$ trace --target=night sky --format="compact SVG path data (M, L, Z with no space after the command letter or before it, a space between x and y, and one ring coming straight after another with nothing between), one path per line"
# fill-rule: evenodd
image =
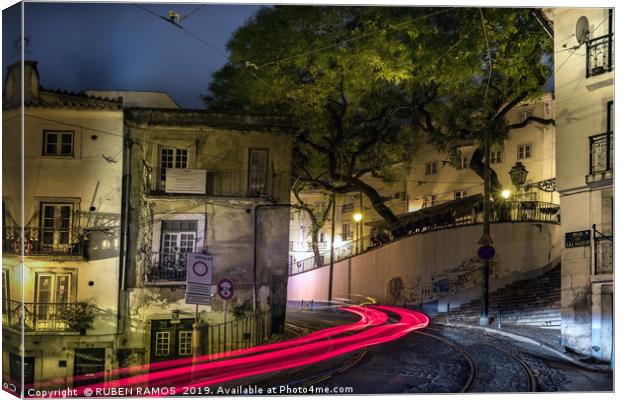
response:
M25 3L25 36L30 38L26 51L26 59L38 61L41 84L44 88L78 91L90 89L163 91L169 93L180 106L188 108L204 108L199 96L206 92L212 74L227 61L225 57L173 25L130 4L115 4ZM207 4L180 23L189 31L220 50L226 52L225 46L232 33L250 17L260 6L256 5L225 5ZM20 36L19 17L19 5L3 11L3 87L6 74L6 66L19 60L19 51L13 42ZM201 4L158 4L138 3L158 15L167 16L170 9L187 16Z

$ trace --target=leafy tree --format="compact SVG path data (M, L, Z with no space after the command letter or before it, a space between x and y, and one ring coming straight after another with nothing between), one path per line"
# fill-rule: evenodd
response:
M543 55L551 49L551 43L529 9L430 8L362 7L322 7L278 6L260 9L254 17L236 31L228 46L231 62L215 74L205 101L211 110L278 114L286 116L298 127L294 149L294 170L303 182L319 184L330 193L363 192L376 210L397 237L405 232L376 189L364 181L363 177L370 175L388 182L394 180L393 165L411 163L417 145L425 136L441 149L454 153L458 143L468 139L478 142L488 131L494 142L502 142L508 131L504 118L507 112L524 99L538 95L549 73L549 67L543 61ZM471 168L479 174L483 161L478 149L472 158Z

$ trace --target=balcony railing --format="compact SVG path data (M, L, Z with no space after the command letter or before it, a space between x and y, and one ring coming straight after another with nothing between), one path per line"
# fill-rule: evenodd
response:
M607 133L591 136L589 137L590 145L590 174L604 173L613 170L613 132L607 132Z
M276 199L280 190L286 186L286 176L282 173L273 173L269 171L265 174L259 174L254 171L240 170L206 170L206 182L200 182L200 185L204 185L204 189L201 193L191 192L189 190L187 194L199 194L217 197L242 197L257 198L261 197L265 198ZM185 193L166 193L166 175L161 168L155 168L152 173L149 194L154 195L182 195Z
M186 278L187 258L186 254L178 252L176 253L167 253L153 252L146 264L145 277L146 282L151 284L180 283L185 282Z
M3 232L3 253L22 254L22 250L24 255L43 255L66 256L84 256L85 233L83 228L35 228L27 227L23 229L24 242L23 249L21 243L22 228L17 227L4 227Z
M586 55L586 77L596 76L612 70L613 68L613 34L609 34L592 39L587 42Z
M475 196L461 200L442 204L399 216L400 223L407 232L411 235L419 233L477 224L481 224L483 220L483 209L481 201L471 201ZM507 201L493 204L491 208L490 219L492 223L519 222L536 222L559 223L560 213L560 207L556 204L533 201ZM334 248L334 262L342 260L365 252L395 240L387 231L381 222L374 227L375 233L343 244ZM319 258L313 257L290 263L289 268L289 275L294 275L330 264L331 250L326 250Z
M36 332L78 332L77 329L72 328L70 321L67 319L73 312L80 305L75 303L23 303L19 301L9 300L3 299L3 309L2 320L3 326L21 331L23 327L25 333Z

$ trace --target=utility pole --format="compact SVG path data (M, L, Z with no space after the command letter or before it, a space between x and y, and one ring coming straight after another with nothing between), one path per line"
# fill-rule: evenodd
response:
M479 242L483 246L488 246L493 242L490 236L490 161L490 137L487 129L484 138L484 186L483 209L483 234ZM480 320L480 326L489 326L489 284L490 262L490 258L483 259L482 280L482 296Z
M335 229L335 220L336 200L336 196L333 192L332 197L332 204L331 227L330 250L329 280L328 281L328 301L331 302L333 295L332 289L333 281L333 275L334 253Z

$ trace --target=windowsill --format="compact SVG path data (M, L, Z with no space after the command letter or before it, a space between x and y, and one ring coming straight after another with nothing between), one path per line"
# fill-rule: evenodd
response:
M587 185L591 188L595 188L608 185L613 182L613 170L597 172L585 176L585 180Z

